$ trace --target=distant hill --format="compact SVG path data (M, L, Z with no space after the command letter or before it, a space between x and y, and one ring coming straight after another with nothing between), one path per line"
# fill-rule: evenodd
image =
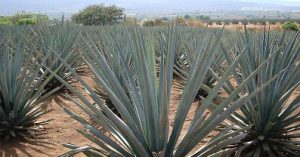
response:
M266 0L262 1L258 0L154 0L148 1L144 0L0 0L0 15L6 15L13 14L19 11L27 11L45 13L53 17L57 16L61 16L63 14L67 15L72 14L85 7L91 4L99 4L103 3L107 5L114 4L125 9L127 13L146 14L156 14L169 12L186 11L217 11L252 10L267 10L290 11L300 11L300 0Z

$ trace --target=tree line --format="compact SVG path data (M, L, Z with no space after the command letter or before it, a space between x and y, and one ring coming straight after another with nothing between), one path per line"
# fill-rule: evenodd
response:
M127 23L136 23L136 21L126 17L124 13L124 9L118 7L114 5L108 6L103 5L105 4L98 4L94 5L90 5L76 13L71 16L72 22L82 25L99 25L114 24L122 22ZM196 15L198 16L185 15L177 18L178 24L184 24L188 22L186 21L196 20L205 22L209 25L215 23L219 25L236 24L243 23L241 24L247 25L248 23L263 24L269 23L270 24L275 24L278 22L282 24L283 29L298 31L298 25L294 22L283 20L274 19L264 20L260 19L244 20L212 20L209 16L205 15ZM30 13L26 12L21 12L14 15L8 16L0 16L0 25L32 25L50 20L48 16L43 14ZM145 27L146 26L156 26L162 25L162 21L168 21L168 18L164 17L159 19L149 20L143 23Z

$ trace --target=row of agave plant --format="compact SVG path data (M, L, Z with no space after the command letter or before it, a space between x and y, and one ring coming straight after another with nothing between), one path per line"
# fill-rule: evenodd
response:
M45 124L49 121L38 122L38 118L47 112L43 107L47 99L64 87L65 87L77 97L66 95L92 119L85 119L68 108L65 108L66 113L81 123L86 129L77 131L98 147L64 144L72 150L61 156L72 156L81 152L88 156L141 156L145 157L222 156L300 156L299 130L300 126L300 95L293 100L289 99L300 83L300 66L299 62L300 48L298 35L287 32L275 32L271 31L255 32L246 29L242 32L229 32L224 30L196 29L175 26L152 28L141 28L133 26L79 27L64 23L52 26L12 27L0 28L0 71L0 135L7 139L18 136L29 136L25 134L38 129L39 125ZM174 87L174 79L180 83L181 94L172 129L169 118L171 93ZM201 104L197 110L187 130L183 129L188 113L196 97L201 98ZM93 87L85 82L78 71L83 65L88 67L97 85ZM71 80L77 80L86 93L80 93L77 87L72 86ZM222 90L228 95L223 97L218 94Z
M49 121L35 122L39 117L48 112L46 109L48 101L52 95L60 91L64 87L62 83L51 74L48 69L49 69L71 84L71 73L65 68L64 63L69 64L73 69L78 70L83 62L79 54L80 48L80 44L78 34L78 30L71 25L58 24L54 26L31 27L17 26L5 26L1 27L0 48L0 119L0 136L3 136L5 141L17 136L28 136L24 133L31 133L39 128L39 124L44 124ZM64 62L57 58L53 51L55 51L60 57L64 58Z

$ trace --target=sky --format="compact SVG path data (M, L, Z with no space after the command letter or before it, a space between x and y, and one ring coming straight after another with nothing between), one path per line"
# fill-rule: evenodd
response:
M107 5L114 4L125 9L125 11L130 12L140 12L148 10L155 11L155 12L163 10L177 10L175 9L188 10L229 10L245 8L260 8L264 9L273 8L278 8L287 6L292 7L300 7L300 0L235 0L0 0L0 15L5 15L12 14L19 11L25 11L46 13L59 12L65 13L66 12L71 12L73 13L89 5L94 4L99 4L103 3Z

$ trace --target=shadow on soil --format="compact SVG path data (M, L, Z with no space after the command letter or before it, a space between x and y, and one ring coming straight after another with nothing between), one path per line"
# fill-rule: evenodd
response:
M42 151L38 148L47 148L48 151L54 150L54 144L44 141L48 139L44 137L38 137L34 139L27 139L19 138L13 139L7 142L1 141L0 142L0 157L19 157L23 156L34 157L37 155L35 154L42 154L45 156L52 156L47 153Z

